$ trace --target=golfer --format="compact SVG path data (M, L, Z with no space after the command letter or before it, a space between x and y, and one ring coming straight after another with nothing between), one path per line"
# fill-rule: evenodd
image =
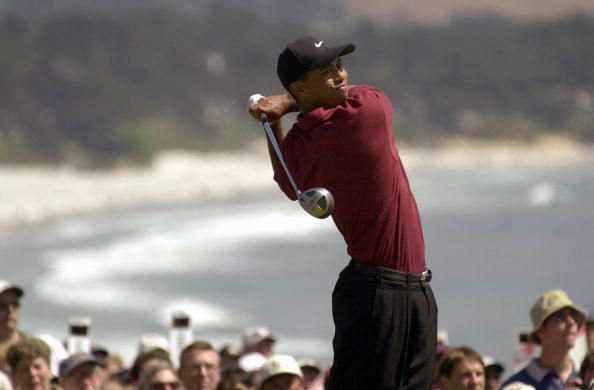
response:
M265 97L249 107L250 114L257 119L266 113L289 168L300 188L324 187L334 195L335 205L332 217L346 243L350 262L340 274L333 293L332 308L335 327L333 363L328 390L416 389L430 389L433 378L437 328L437 307L429 284L431 273L426 266L423 234L418 209L397 149L392 129L393 110L389 99L381 92L369 86L351 86L341 57L356 51L353 43L331 48L324 39L302 37L287 45L278 58L277 73L281 83L289 93ZM296 200L296 195L269 142L269 149L276 182L289 198ZM280 119L289 112L299 112L291 130L285 134Z

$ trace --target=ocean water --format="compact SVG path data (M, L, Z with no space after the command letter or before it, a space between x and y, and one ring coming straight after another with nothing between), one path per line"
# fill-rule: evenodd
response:
M324 365L331 361L333 328L330 310L330 296L339 271L348 263L344 243L331 221L313 219L279 193L269 192L218 202L197 202L189 205L87 215L2 233L0 237L0 277L20 283L26 290L22 308L22 328L28 332L50 334L62 339L66 336L68 318L86 316L92 318L91 335L94 341L123 356L128 363L132 360L139 337L146 332L167 335L170 313L181 308L191 315L194 338L210 340L217 347L227 343L239 345L243 328L257 324L269 326L278 339L276 351L319 360ZM471 346L483 354L497 357L511 370L516 332L530 329L529 308L541 293L553 288L563 288L581 306L594 310L594 170L588 163L556 167L489 167L457 169L413 169L408 172L422 214L429 266L434 272L433 286L439 305L439 327L448 330L450 344Z

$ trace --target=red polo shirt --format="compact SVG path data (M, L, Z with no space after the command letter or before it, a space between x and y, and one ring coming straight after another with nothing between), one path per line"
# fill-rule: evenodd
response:
M382 92L367 86L352 86L345 102L337 106L319 108L299 117L280 145L282 152L299 188L305 190L314 187L324 187L333 194L335 201L333 220L346 241L348 254L359 261L382 266L405 272L422 273L425 266L424 242L419 212L397 149L392 127L393 110L388 98ZM296 195L282 169L274 176L280 187L289 198L296 201Z

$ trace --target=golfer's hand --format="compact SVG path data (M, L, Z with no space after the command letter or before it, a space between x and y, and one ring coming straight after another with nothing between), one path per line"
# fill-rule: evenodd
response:
M260 120L262 114L266 114L270 123L275 123L281 119L285 114L298 111L298 105L294 98L289 94L283 94L281 95L266 96L256 95L252 95L248 102L248 111L250 116L256 120Z

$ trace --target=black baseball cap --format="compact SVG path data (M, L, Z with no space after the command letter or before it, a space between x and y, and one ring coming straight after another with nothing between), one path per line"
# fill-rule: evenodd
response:
M303 36L288 45L278 57L277 68L277 73L280 80L285 89L289 92L289 85L293 82L297 80L306 72L326 66L339 57L352 53L357 48L352 44L348 44L335 47L329 47L324 40L319 39L309 36Z

